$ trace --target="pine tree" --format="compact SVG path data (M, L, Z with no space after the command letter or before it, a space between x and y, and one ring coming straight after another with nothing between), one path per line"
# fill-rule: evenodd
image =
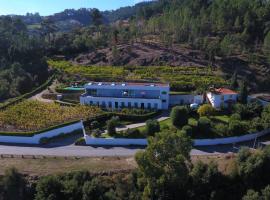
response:
M240 86L239 98L239 102L243 104L246 104L247 102L248 95L247 82L246 80L243 80Z
M230 83L230 88L233 89L237 89L238 87L238 80L237 82L238 76L237 71L235 71L231 78Z

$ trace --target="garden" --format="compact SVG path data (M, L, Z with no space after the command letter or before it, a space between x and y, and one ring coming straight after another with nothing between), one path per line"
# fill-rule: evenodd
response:
M120 67L110 66L103 67L95 66L77 66L73 65L69 62L65 61L55 61L49 60L48 63L52 68L57 70L60 72L59 77L60 81L64 84L63 88L68 87L71 82L75 82L79 81L80 83L84 82L93 81L132 81L155 82L169 82L171 86L171 90L174 92L184 92L201 91L208 87L211 85L218 87L229 85L228 84L223 77L217 76L215 71L210 67L191 67L193 66L185 67L155 66L150 67L140 66L118 66Z
M171 111L170 118L160 122L154 119L149 119L146 121L146 125L138 128L128 129L124 131L116 131L116 128L122 126L121 122L118 117L113 117L107 120L105 126L102 127L107 129L106 134L102 131L93 122L90 134L94 137L130 138L134 139L141 138L146 138L152 136L161 131L166 130L172 132L183 132L190 136L192 139L221 138L245 135L246 134L258 132L270 128L270 106L264 108L257 101L246 104L236 104L231 109L221 110L216 110L208 104L203 105L197 110L193 110L186 106L176 106Z

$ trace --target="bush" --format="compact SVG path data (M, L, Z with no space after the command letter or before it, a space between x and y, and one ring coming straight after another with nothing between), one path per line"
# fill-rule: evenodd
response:
M230 120L241 120L241 118L240 114L236 113L232 115L231 114Z
M206 133L210 132L211 128L211 120L209 118L205 117L201 117L198 121L198 129L200 132L205 134Z
M234 121L230 121L229 124L229 133L231 136L235 135L239 135L246 134L247 130L247 125L244 123L238 120L232 120Z
M147 136L153 136L156 134L154 133L160 132L160 125L158 121L156 120L148 120L146 123L146 125L145 132Z
M182 128L183 132L184 130L188 136L191 136L193 133L193 128L191 126L187 125L186 125Z
M99 128L100 125L98 121L93 121L93 123L92 121L90 125L91 129L95 129Z
M216 111L215 108L214 108L210 105L209 104L205 104L205 105L200 106L198 110L199 111L197 111L200 116L201 117L206 116L208 117L215 114Z
M84 137L82 137L80 138L75 141L75 145L80 146L86 145L86 143Z
M95 129L91 131L91 135L96 138L98 138L102 135L102 131L99 129Z
M228 126L222 123L219 123L215 125L215 129L217 134L219 134L220 136L224 136L223 137L228 135Z
M107 121L107 131L108 135L113 136L116 134L116 123L114 119L113 118Z
M188 109L186 107L180 106L178 106L173 108L170 115L171 119L173 125L177 127L182 127L187 124L188 124L188 117L189 117L188 113Z

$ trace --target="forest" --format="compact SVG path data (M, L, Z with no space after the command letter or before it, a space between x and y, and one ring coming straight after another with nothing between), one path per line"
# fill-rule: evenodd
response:
M48 68L44 54L44 44L41 38L34 37L29 35L27 28L24 23L19 20L14 20L9 17L0 18L0 47L1 45L0 54L0 101L8 98L15 97L30 91L34 88L38 86L47 80L49 73Z

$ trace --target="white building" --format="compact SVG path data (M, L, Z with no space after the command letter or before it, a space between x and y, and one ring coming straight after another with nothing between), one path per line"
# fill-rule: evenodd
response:
M170 88L169 84L153 83L122 83L96 82L92 82L85 85L86 92L80 98L80 103L83 105L95 105L103 107L110 109L133 108L149 109L164 110L168 109L169 105L169 96Z
M210 104L215 108L225 108L229 107L237 102L238 95L236 92L226 88L220 88L218 89L211 89L211 91L207 93L207 99Z

